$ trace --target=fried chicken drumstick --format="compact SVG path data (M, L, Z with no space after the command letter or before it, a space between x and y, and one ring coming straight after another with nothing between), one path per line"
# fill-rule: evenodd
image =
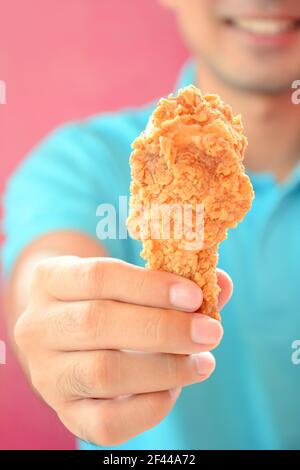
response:
M151 117L147 128L132 144L133 150L130 160L132 181L131 186L130 211L127 223L130 234L135 238L142 241L143 249L141 255L147 262L148 267L171 272L185 277L197 283L202 288L204 300L199 312L220 320L218 301L219 287L217 281L216 269L218 258L218 244L227 237L227 229L234 227L241 221L250 208L254 193L249 179L244 172L243 159L247 141L244 135L240 116L234 117L231 108L216 95L204 95L193 85L179 91L177 98L171 95L166 99L161 100ZM184 219L184 210L178 210L187 206L191 207L192 215L187 229L178 236L179 232L175 230L177 222ZM167 237L163 225L166 219L157 215L150 207L172 207L168 214L170 229ZM148 230L141 230L141 214L145 218L145 209L147 209ZM199 208L203 208L202 226L197 224ZM154 221L158 226L158 232L149 229ZM200 231L204 237L199 238Z

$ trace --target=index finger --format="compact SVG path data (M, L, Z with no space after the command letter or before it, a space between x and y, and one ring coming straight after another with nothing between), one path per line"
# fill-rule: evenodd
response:
M203 298L202 291L194 282L171 273L139 267L114 258L92 258L60 257L50 259L40 264L36 275L40 277L44 283L47 293L56 299L64 301L97 300L95 299L113 300L140 305L194 312L201 306Z

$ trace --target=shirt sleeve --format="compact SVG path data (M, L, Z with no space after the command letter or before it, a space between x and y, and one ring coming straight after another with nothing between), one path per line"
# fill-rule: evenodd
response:
M25 246L35 239L51 231L64 230L70 230L83 232L96 239L96 228L97 224L96 211L98 205L102 202L114 203L118 193L118 172L117 163L110 158L109 151L104 144L91 133L84 131L84 124L74 123L65 126L55 131L28 156L9 180L4 197L4 212L3 229L5 240L2 251L3 271L5 278L9 274L16 259ZM121 247L112 247L117 256L122 256Z

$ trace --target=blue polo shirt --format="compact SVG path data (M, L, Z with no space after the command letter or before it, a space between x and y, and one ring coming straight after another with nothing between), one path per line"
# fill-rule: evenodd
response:
M185 388L172 412L155 428L118 447L126 449L300 449L300 370L293 344L300 336L300 166L284 184L278 184L272 174L250 174L256 195L252 209L237 229L230 231L228 239L221 244L219 265L232 276L235 286L233 298L223 311L224 339L216 351L217 369L208 381ZM152 105L137 109L128 109L122 112L103 114L78 122L69 123L55 131L26 158L9 182L4 201L5 210L4 229L6 236L3 252L4 271L7 276L20 252L31 240L51 231L69 229L86 233L95 239L97 222L96 207L102 203L109 203L117 207L119 195L128 195L130 173L128 161L131 141L144 129L152 109ZM135 264L144 265L140 257L140 243L129 238L120 240L102 240L110 255ZM178 88L194 82L194 66L187 65L180 79ZM79 446L84 449L96 448L83 441Z

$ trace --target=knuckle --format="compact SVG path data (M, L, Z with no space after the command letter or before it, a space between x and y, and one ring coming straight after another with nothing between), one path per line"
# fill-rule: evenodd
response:
M196 378L198 381L198 374L195 367L191 367L191 357L179 354L170 354L166 355L167 367L166 375L167 373L169 380L177 386L183 386L192 383L194 383ZM208 375L210 375L211 371L208 371Z
M101 260L94 262L92 262L87 264L87 279L88 287L91 293L96 292L99 296L99 292L101 292L104 281L105 281L104 276L105 275L103 262L102 264Z
M165 325L164 316L163 312L158 309L157 309L155 313L146 321L145 326L144 332L146 337L151 339L156 343L154 344L159 344L163 343L166 339L166 330Z
M136 287L137 291L143 294L146 289L147 291L147 281L149 276L150 270L149 272L146 270L141 270L139 273L139 274L136 279L136 284L135 289Z
M185 358L178 355L172 354L167 354L166 357L167 365L166 363L167 374L170 379L170 380L174 380L177 384L183 383L184 379L184 371L183 362Z
M65 312L51 316L51 325L56 334L59 336L68 334L73 333L75 326L74 324L75 322L74 316L69 314L68 312Z
M56 385L56 389L59 396L65 399L70 400L89 396L89 390L88 385L89 384L85 383L84 376L81 366L77 362L70 367L62 372L57 378Z
M102 395L110 395L114 387L116 380L117 373L115 372L119 369L118 360L120 356L118 352L110 352L104 351L97 354L93 365L91 368L89 376L89 381L92 386L96 387L100 390Z
M83 313L82 314L82 322L81 327L84 334L88 335L94 332L97 326L98 321L95 302L91 301L85 305L85 309Z
M88 302L84 313L82 317L82 330L84 334L93 338L98 339L102 337L105 332L105 325L107 316L106 311L107 306L105 302L97 301Z

